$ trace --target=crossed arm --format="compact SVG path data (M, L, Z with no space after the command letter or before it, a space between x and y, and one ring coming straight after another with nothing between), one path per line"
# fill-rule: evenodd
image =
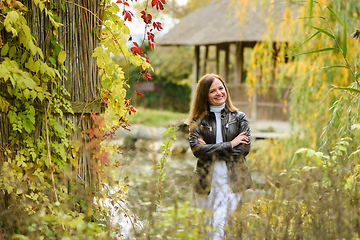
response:
M239 135L234 138L231 142L231 144L233 148L242 143L247 144L249 144L249 138L245 135L246 133L246 131L239 134ZM203 145L207 143L201 138L198 138L199 144Z

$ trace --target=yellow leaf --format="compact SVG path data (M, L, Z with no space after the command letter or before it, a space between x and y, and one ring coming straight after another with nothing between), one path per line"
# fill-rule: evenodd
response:
M6 55L9 49L9 45L7 44L6 44L2 47L1 51L1 55L3 56Z
M64 63L66 59L66 55L65 51L61 51L58 56L58 60L62 65Z
M30 93L29 89L25 89L23 93L24 97L27 99L29 99L30 95Z

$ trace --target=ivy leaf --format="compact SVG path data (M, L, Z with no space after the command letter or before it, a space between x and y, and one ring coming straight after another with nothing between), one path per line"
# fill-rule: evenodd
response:
M49 57L49 61L51 62L54 67L56 67L56 61L53 57Z
M9 49L9 46L7 42L2 48L1 51L1 55L4 56L8 53Z
M22 119L23 127L27 133L31 133L33 129L34 130L35 129L34 125L28 117L25 117Z
M9 53L9 57L10 59L14 57L16 53L17 49L16 46L12 46L10 49Z
M24 97L28 100L30 96L30 92L29 89L25 89L23 93Z
M59 60L60 64L63 64L65 62L66 58L66 52L65 51L61 51L58 56L58 62Z
M26 62L27 56L27 52L24 52L21 57L21 64L24 64L25 60Z

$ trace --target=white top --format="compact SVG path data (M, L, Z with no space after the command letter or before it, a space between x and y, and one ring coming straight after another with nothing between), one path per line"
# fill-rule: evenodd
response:
M225 103L220 106L218 106L210 105L210 111L213 112L214 112L216 119L216 143L221 143L223 142L222 138L221 123L221 117L220 119L221 112L225 107Z

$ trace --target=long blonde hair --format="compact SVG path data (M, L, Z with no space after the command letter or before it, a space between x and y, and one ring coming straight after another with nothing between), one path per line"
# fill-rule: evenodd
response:
M190 125L194 118L199 118L200 116L204 116L207 112L208 106L208 102L209 90L214 80L215 79L219 79L222 83L225 89L227 94L227 98L225 102L227 107L229 111L234 112L238 111L238 110L232 103L230 95L227 87L224 81L219 75L215 74L205 74L199 81L197 85L194 97L191 106L189 115L186 121L185 120L185 124Z

